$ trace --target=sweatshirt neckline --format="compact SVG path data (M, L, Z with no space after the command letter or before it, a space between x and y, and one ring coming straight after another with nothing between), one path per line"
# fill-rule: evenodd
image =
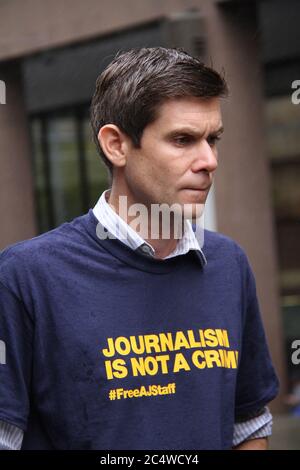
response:
M190 259L200 266L198 267L203 269L203 261L201 255L195 250L190 250L188 253L174 257L161 260L159 259L146 256L139 252L134 250L115 238L108 238L102 239L97 236L97 227L100 223L94 214L92 209L90 208L87 214L82 217L82 221L85 228L95 241L104 249L109 252L115 257L121 260L127 264L135 267L141 270L156 273L165 273L170 272L186 263Z

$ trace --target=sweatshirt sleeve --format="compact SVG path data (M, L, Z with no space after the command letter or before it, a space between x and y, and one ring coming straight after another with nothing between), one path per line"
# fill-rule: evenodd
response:
M29 414L29 393L31 374L32 352L33 323L23 303L3 282L2 276L0 279L0 339L1 349L0 374L0 420L12 425L16 426L22 430L26 430L28 416Z
M263 324L258 300L257 296L255 279L247 257L241 249L239 255L242 275L243 289L243 317L242 321L243 325L241 342L242 346L239 360L235 404L235 416L236 420L242 420L254 418L266 404L275 398L278 393L279 387L279 382L273 365L268 346Z

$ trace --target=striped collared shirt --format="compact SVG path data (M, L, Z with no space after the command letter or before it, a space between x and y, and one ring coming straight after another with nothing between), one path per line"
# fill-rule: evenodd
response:
M109 204L108 200L110 189L104 191L93 209L94 214L100 223L116 238L121 241L133 250L137 250L146 255L154 257L155 255L155 251L152 245L145 240L129 225L119 216ZM162 259L166 259L185 254L192 250L196 250L200 256L204 265L207 264L205 256L200 246L197 238L195 234L190 220L186 219L185 218L182 237L178 239L176 247L170 254Z

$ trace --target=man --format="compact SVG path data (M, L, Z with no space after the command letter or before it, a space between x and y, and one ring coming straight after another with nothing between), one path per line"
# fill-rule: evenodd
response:
M91 108L92 125L99 152L110 172L112 186L103 193L93 210L45 234L9 247L2 252L0 260L0 339L6 343L7 360L0 368L0 414L3 448L21 448L30 449L265 449L273 420L267 405L278 393L278 381L272 365L261 320L253 275L245 253L232 239L213 232L197 230L197 224L217 167L217 142L223 130L219 99L227 94L227 84L219 74L182 50L159 47L136 49L118 55L98 78ZM151 211L157 205L175 209L169 216L169 236L165 236L163 224ZM141 231L134 225L137 206L142 214L140 219Z

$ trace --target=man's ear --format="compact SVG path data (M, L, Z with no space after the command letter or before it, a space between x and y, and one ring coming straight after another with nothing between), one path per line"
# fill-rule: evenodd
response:
M112 124L106 124L100 128L98 135L98 140L100 144L103 151L114 167L125 167L129 148L129 139L116 125Z

